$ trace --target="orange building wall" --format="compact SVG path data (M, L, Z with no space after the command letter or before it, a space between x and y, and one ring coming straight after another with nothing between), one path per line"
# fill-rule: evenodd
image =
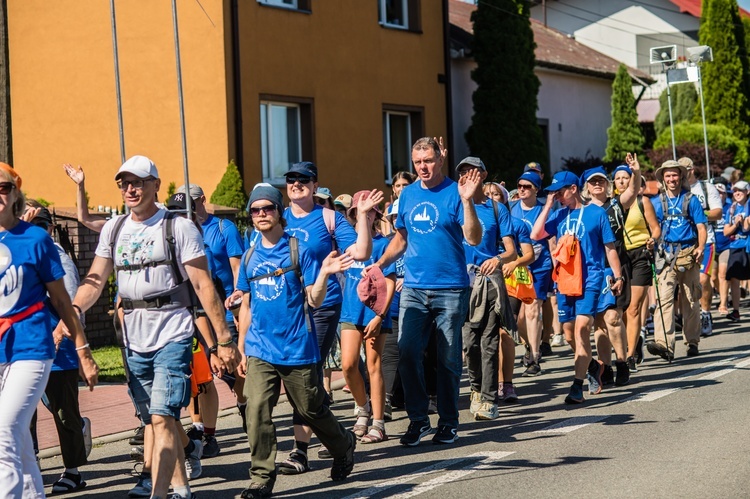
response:
M74 206L76 189L60 167L65 162L84 165L90 206L122 204L113 179L120 162L120 156L109 2L100 0L8 0L8 11L12 125L14 164L24 179L24 190L28 195L54 201L56 206ZM116 8L126 157L143 153L155 161L163 181L163 200L169 180L182 184L182 160L171 2L164 0L117 0ZM228 0L201 0L208 17L194 0L178 0L178 10L188 150L192 181L215 186L223 173L229 156L228 80L225 65L225 28Z
M242 2L240 7L241 33L241 47L246 187L261 181L259 94L270 94L314 98L315 159L320 175L320 185L331 188L334 194L376 187L384 189L382 110L383 103L424 107L425 134L446 134L445 85L438 83L438 74L444 72L442 16L441 1L421 0L422 34L380 27L376 1L326 0L312 2L312 15L258 5L256 1Z

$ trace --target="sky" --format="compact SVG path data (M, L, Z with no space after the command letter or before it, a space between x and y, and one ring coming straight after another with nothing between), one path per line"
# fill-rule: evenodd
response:
M738 0L738 4L743 8L747 10L750 10L750 0Z

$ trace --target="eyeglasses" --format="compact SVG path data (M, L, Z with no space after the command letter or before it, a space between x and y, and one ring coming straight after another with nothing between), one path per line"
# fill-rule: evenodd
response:
M16 185L11 182L4 182L0 183L0 194L5 195L9 194L15 187L15 186Z
M519 184L521 183L517 184L517 189L520 190L529 190L533 188L531 187L535 187L531 184Z
M252 216L256 216L263 212L263 214L271 214L275 212L277 208L276 205L270 204L272 205L267 205L259 207L251 207L250 212Z
M586 182L593 184L603 184L608 183L608 179L605 178L597 175L597 176L591 178Z
M152 178L146 178L148 179L126 180L121 180L117 181L117 185L119 189L124 191L128 190L129 186L131 186L135 189L142 189L147 181L155 180Z
M471 172L474 168L468 168L460 170L457 172L459 177L462 177L466 175Z
M301 184L305 185L311 182L312 179L310 177L300 176L287 176L286 179L286 183L289 185L295 184L293 183L298 182Z

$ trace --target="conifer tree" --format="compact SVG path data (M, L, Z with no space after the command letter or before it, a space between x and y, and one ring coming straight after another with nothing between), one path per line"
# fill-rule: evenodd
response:
M520 172L525 164L534 161L547 165L547 151L537 119L537 95L540 83L534 72L535 62L535 45L529 18L529 2L525 0L486 0L480 3L472 14L473 32L472 53L477 66L472 72L472 79L478 84L473 96L474 117L465 137L472 154L481 158L490 170L491 177L510 178Z
M645 140L638 119L634 94L633 95L631 78L624 64L620 64L617 74L613 83L611 106L612 123L607 131L608 139L604 162L623 160L628 152L641 154Z
M232 159L227 167L226 171L210 198L210 203L236 208L242 211L246 209L247 197L244 191L242 180L238 168Z
M698 93L693 83L685 83L683 84L674 85L670 88L671 94L673 121L673 125L686 121L693 121L696 108L696 103L698 103ZM655 131L657 136L664 130L669 128L669 114L667 93L666 88L659 97L660 110L655 119L654 124ZM700 114L697 119L700 120Z

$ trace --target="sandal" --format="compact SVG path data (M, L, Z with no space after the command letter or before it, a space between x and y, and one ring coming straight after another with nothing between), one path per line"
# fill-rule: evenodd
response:
M725 307L719 307L718 309L719 315L724 316L728 315L729 313L728 309Z
M369 432L360 439L361 443L364 444L378 443L383 442L388 440L388 437L384 429L381 429L375 426L369 428Z
M86 488L86 483L80 474L75 474L64 472L57 481L52 485L52 494L61 494L68 493L80 490Z
M366 424L364 425L355 424L352 430L354 434L358 439L362 438L366 435L368 431L368 427Z
M278 467L281 474L289 475L293 475L305 473L311 469L308 462L307 455L298 449L293 449L287 459L279 463Z

